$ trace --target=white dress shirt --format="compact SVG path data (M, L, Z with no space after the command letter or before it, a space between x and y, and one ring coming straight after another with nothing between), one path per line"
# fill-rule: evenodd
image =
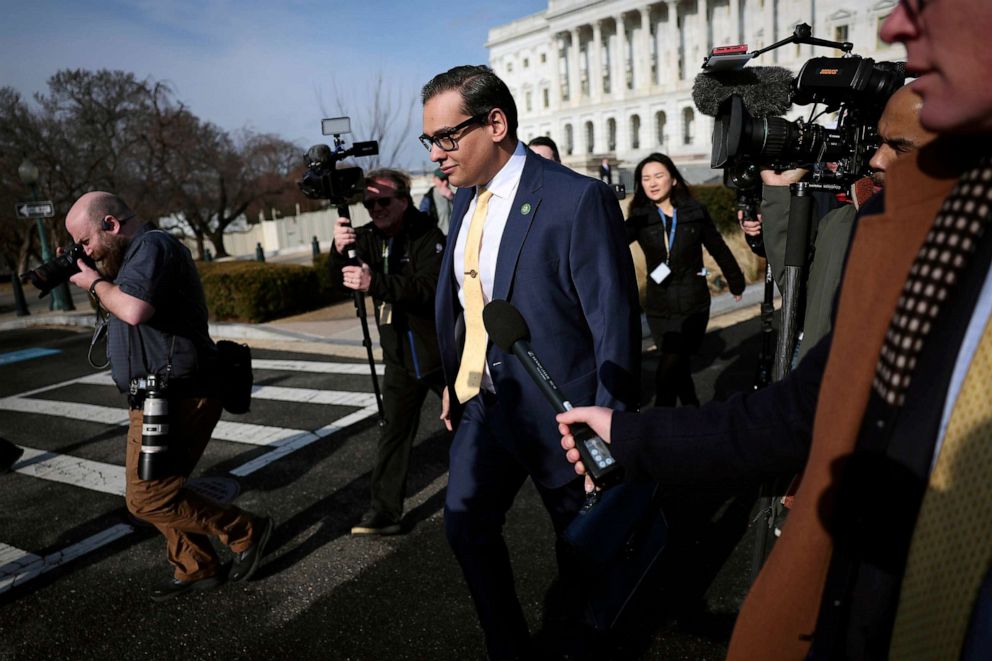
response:
M526 149L523 143L518 141L515 151L508 161L484 187L492 192L483 229L479 261L479 270L484 300L487 304L492 298L497 260L502 237L518 187L526 158ZM458 299L463 309L465 304L463 289L464 281L465 247L469 229L478 198L478 189L462 220L456 240L452 263L455 278L458 284ZM490 392L494 390L487 362L482 380L482 387Z

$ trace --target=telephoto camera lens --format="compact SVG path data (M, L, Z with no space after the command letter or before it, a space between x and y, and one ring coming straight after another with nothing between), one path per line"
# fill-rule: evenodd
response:
M143 405L142 438L138 467L139 478L143 480L161 479L170 475L171 467L169 448L169 411L164 382L155 376L148 376Z

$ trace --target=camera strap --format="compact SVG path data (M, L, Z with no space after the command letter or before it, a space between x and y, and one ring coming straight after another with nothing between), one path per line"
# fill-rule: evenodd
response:
M109 356L104 364L98 365L93 361L92 354L94 348L101 339L105 340L107 335L109 316L104 310L97 299L96 312L96 320L93 334L87 356L87 360L91 367L101 370L107 368L110 364Z

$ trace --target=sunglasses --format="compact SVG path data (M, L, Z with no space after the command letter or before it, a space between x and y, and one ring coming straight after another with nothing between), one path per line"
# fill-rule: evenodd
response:
M369 199L363 201L362 204L366 209L366 210L371 212L373 208L378 207L382 209L388 208L391 204L394 198L390 197L383 197L379 198Z

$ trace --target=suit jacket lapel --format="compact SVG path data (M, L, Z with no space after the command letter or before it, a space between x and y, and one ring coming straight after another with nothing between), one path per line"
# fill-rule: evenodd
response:
M536 215L542 198L540 194L543 181L543 169L540 157L528 152L518 188L509 213L501 240L497 261L492 298L507 300L522 246Z

